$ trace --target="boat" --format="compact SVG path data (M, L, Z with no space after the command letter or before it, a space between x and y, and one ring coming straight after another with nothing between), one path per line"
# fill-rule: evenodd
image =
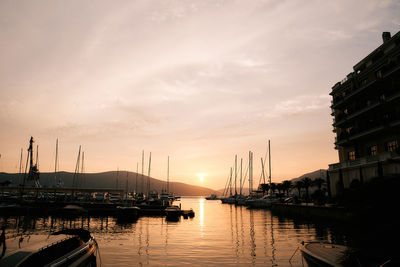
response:
M218 195L212 194L204 199L209 200L217 200L220 199L216 196Z
M222 198L221 199L222 203L231 204L235 204L236 200L237 199L233 196L228 196L230 197Z
M269 195L266 195L260 198L252 198L245 201L245 205L249 207L247 208L256 208L254 209L261 208L259 209L266 208L270 208L274 202L275 203L277 200L277 198L273 196Z
M67 205L63 207L55 209L49 212L53 215L63 217L78 217L82 216L87 215L88 211L85 209L79 206L75 205Z
M345 263L349 261L349 255L347 252L350 250L347 246L328 243L312 242L302 242L299 247L300 250L303 257L306 261L310 267L318 266L316 267L322 266L327 267L325 266L335 267L352 266Z
M239 195L237 199L236 200L236 201L235 205L238 206L244 206L246 205L246 201L250 198L248 197L244 197L246 196Z
M49 235L25 235L27 236L18 235L6 239L4 229L1 238L2 254L0 254L0 266L87 266L96 266L96 258L98 247L96 240L91 235L88 231L81 229L65 229Z
M182 211L179 206L170 206L165 209L166 219L168 221L179 221L181 214L182 216Z
M116 209L116 215L118 219L123 220L136 219L139 217L140 209L139 207L133 206L117 206Z

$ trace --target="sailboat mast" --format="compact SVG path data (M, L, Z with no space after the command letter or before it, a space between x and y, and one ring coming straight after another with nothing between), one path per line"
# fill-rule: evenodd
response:
M136 176L135 183L136 183L135 186L135 195L139 194L138 193L138 164L140 163L137 162Z
M230 190L230 196L232 196L232 166L230 169L230 178L229 182Z
M265 171L263 159L262 157L261 160L262 170L263 184L265 184Z
M242 195L242 176L243 172L242 171L242 166L243 160L241 157L240 166L240 195Z
M167 193L169 196L169 157L168 155L167 166Z
M143 195L144 191L144 150L142 150L142 172L141 170L142 181L141 192Z
M76 189L78 185L77 181L79 172L80 159L81 151L81 146L80 144L79 148L77 160L76 165L75 171L73 179L73 185L74 189L76 186Z
M23 153L23 149L21 148L20 158L19 171L19 183L21 186L22 174L22 161Z
M56 148L55 163L54 179L54 188L56 188L57 180L57 170L58 154L58 137L56 140Z
M248 161L249 167L248 165L249 171L249 196L251 196L252 192L253 185L252 168L252 153L253 152L249 151L249 163Z
M83 150L82 155L81 170L80 170L82 175L81 176L80 186L83 187L84 187L86 183L85 179L84 168L84 156L85 154Z
M30 142L29 149L28 147L29 156L28 154L29 158L29 162L30 166L29 169L29 173L31 173L31 170L33 166L33 144L34 142L33 137L31 137Z
M271 189L271 181L272 183L271 178L271 153L270 144L270 140L268 140L268 144L269 158L269 185Z
M235 170L234 169L235 173L235 177L234 179L235 187L235 197L237 194L237 155L235 155L235 168L234 166Z
M151 163L151 151L149 155L149 160L148 173L148 177L147 190L147 194L149 197L150 191L150 179Z
M39 148L38 150L38 146L37 144L36 158L36 163L35 164L38 168L38 159L39 157L38 152Z
M128 177L129 173L127 170L126 177L126 194L125 197L127 201L128 195Z

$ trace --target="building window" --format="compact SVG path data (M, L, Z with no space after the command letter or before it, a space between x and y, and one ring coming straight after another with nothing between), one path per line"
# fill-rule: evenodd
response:
M393 140L388 142L387 143L387 151L394 152L398 149L398 144L397 140Z
M351 151L349 152L348 153L348 160L355 160L355 151Z
M370 147L369 146L369 150L368 148L369 155L374 156L372 155L377 155L377 146L375 145Z
M376 73L376 77L379 79L383 78L382 77L382 73L381 70L378 70Z

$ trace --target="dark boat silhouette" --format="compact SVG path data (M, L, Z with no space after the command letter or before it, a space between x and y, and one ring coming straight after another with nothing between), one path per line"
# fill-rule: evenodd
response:
M179 221L180 218L182 214L182 211L179 206L170 206L172 207L167 207L165 210L166 216L166 220L169 221Z
M311 242L308 243L302 242L299 248L304 258L309 266L314 267L320 266L331 267L336 267L349 266L344 264L347 258L347 251L350 249L346 246L333 244L329 243Z
M80 229L67 229L48 235L32 235L26 236L20 235L5 239L4 229L1 237L0 266L61 266L96 266L96 255L98 250L98 246L96 241L87 230Z

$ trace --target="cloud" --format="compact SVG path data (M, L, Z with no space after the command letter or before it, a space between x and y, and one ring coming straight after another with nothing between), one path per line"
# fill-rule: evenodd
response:
M327 109L329 106L329 102L331 98L329 95L319 95L317 96L298 96L292 99L286 100L276 104L274 108L269 112L265 113L264 116L270 118L275 118L291 116L303 114L323 109Z

